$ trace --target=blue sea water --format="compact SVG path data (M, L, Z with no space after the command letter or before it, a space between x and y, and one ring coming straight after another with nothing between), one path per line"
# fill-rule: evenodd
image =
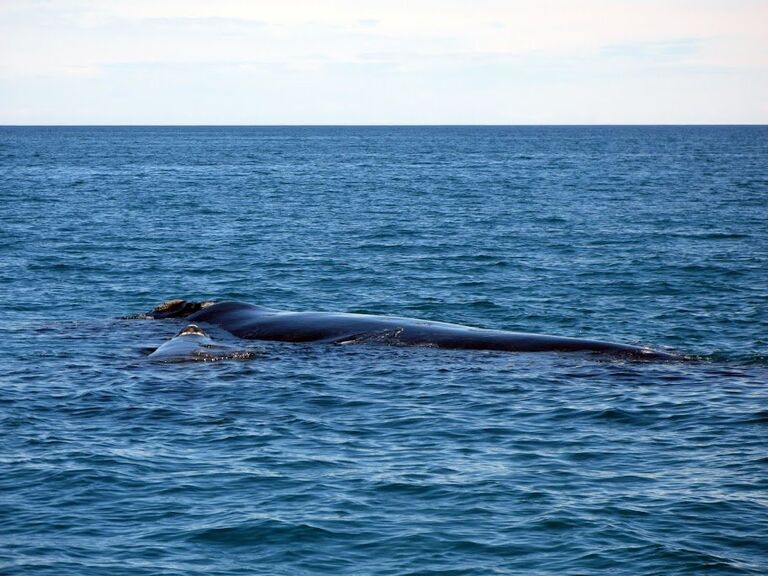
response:
M768 127L0 127L0 333L0 574L78 575L519 574L768 574ZM393 347L249 342L257 357L247 361L165 364L146 361L147 354L177 332L184 322L119 320L171 298L236 299L277 308L395 314L490 327L642 344L691 356L687 362L655 363L563 353L518 354ZM213 337L232 344L236 338L212 328Z

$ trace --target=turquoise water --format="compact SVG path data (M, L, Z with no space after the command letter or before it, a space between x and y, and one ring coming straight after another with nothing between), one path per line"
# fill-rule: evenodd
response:
M590 127L24 128L0 127L0 329L5 337L0 374L0 573L60 575L425 574L765 574L768 561L768 127ZM118 320L176 297L192 299L238 299L275 308L397 314L485 327L603 339L664 349L695 358L683 363L644 363L579 354L514 354L390 347L250 342L253 360L171 364L147 362L146 355L179 330L184 322ZM219 329L210 333L224 343L243 345Z

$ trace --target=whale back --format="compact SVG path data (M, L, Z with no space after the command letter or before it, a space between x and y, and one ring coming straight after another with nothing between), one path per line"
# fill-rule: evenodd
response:
M233 322L237 319L250 319L262 316L276 313L277 311L269 308L237 301L223 301L214 303L199 309L186 316L189 321L196 322L208 322L216 324L220 324L224 322Z

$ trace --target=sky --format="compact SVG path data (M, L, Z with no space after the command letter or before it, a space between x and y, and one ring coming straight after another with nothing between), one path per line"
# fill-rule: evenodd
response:
M236 124L259 125L315 124L768 124L768 0L215 0L0 0L0 124Z

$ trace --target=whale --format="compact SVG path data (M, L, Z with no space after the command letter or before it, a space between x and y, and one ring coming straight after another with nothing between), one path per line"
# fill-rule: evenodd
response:
M195 324L189 324L169 340L160 345L157 349L148 355L149 360L157 362L178 362L197 361L207 362L228 359L247 359L255 356L255 352L240 349L216 342L201 328Z
M303 343L315 342L340 345L359 344L380 344L400 346L417 346L447 349L480 350L506 352L589 352L643 360L676 360L679 356L644 347L606 341L531 333L481 328L430 320L392 316L351 313L284 311L237 301L205 301L197 302L177 299L162 303L149 312L129 317L151 319L183 318L189 322L215 325L241 339Z

